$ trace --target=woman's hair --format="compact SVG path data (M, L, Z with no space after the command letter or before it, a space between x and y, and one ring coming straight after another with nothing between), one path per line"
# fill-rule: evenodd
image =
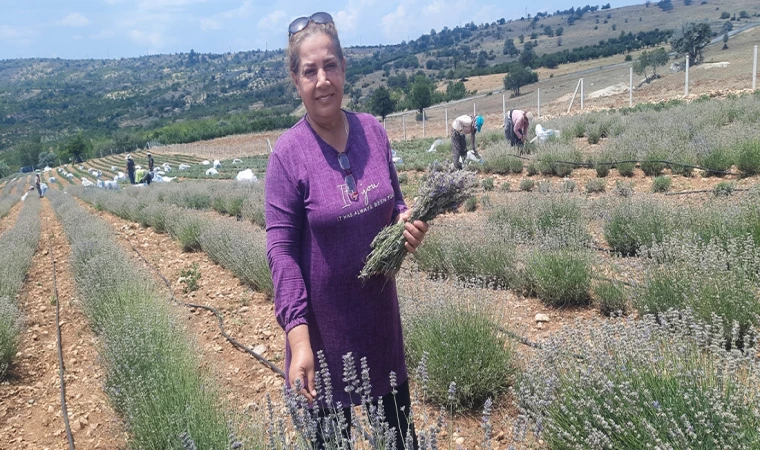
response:
M298 74L300 66L300 48L303 42L308 39L321 33L326 35L330 38L335 56L339 59L341 65L343 64L344 58L339 38L334 23L318 24L311 20L304 29L289 37L288 53L289 69L291 73Z

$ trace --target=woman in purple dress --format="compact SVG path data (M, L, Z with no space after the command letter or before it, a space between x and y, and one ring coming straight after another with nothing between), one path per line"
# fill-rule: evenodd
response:
M267 255L274 282L276 318L286 333L285 369L288 386L295 387L295 380L301 380L301 394L324 411L341 408L350 425L350 406L361 403L361 396L343 390L343 356L350 353L356 362L364 357L370 370L371 398L384 404L387 423L396 430L397 447L403 450L407 434L414 435L407 422L410 404L400 316L395 281L376 277L364 283L358 278L373 239L382 228L397 221L406 221L409 213L402 197L387 135L374 116L345 111L341 108L345 78L346 64L332 17L325 12L297 19L290 25L288 51L290 75L305 106L306 115L278 140L269 161L266 178ZM318 398L314 383L315 371L321 371L316 356L320 351L324 354L333 390L332 398ZM406 249L413 253L421 243L429 227L423 221L405 224Z

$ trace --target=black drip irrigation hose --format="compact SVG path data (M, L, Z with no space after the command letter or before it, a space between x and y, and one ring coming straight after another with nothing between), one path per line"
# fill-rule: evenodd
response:
M667 196L684 195L694 194L709 193L713 193L716 191L712 189L710 190L694 190L690 191L670 192L663 194ZM742 188L736 188L731 190L731 192L748 192L750 189Z
M216 316L221 334L229 342L235 347L249 354L278 375L284 379L285 377L284 371L262 356L233 338L227 333L224 327L223 317L215 308L208 306L182 302L177 299L171 284L167 278L137 250L137 248L127 239L131 247L141 260L157 274L163 281L169 290L170 294L170 301L182 306L190 308L199 308L211 312Z
M743 176L743 173L741 173L712 169L700 166L664 160L627 160L586 163L570 161L552 160L547 161L542 159L526 157L521 155L510 155L510 156L524 160L534 162L546 162L550 163L571 165L579 167L592 168L599 165L604 165L613 166L624 163L631 163L635 164L648 163L658 163L670 166L677 166L705 171L706 172L724 175L728 175Z
M65 389L65 382L64 378L65 368L62 349L62 338L60 316L60 305L57 287L56 268L55 258L53 252L51 235L48 235L49 253L51 258L53 279L54 298L56 306L56 322L57 344L57 350L59 362L59 376L61 399L62 414L70 450L75 450L74 438L71 429L68 416Z

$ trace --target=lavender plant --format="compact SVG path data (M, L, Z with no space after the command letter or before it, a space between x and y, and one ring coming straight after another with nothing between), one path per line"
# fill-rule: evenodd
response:
M545 351L528 361L515 390L517 407L530 429L551 448L605 448L646 449L650 448L753 449L760 445L760 368L755 348L727 351L722 346L724 330L721 324L700 322L688 310L661 314L659 320L652 316L645 316L639 320L600 320L577 322L543 343Z
M106 370L105 388L116 410L123 418L131 439L130 446L137 448L156 448L178 450L187 447L177 437L183 432L188 432L186 443L192 442L199 448L226 448L228 441L228 429L220 400L209 374L199 369L199 362L193 350L195 346L181 329L181 322L172 313L151 276L133 264L117 243L108 224L82 210L70 196L50 191L50 199L72 247L71 260L78 295L82 300L90 325L99 335L102 346L101 358Z
M418 200L413 206L409 221L420 220L424 222L429 222L439 215L456 209L470 196L477 185L477 180L473 173L463 170L451 172L434 165L429 168L427 176L420 187ZM398 272L407 253L405 246L405 238L403 237L404 223L400 222L386 227L380 231L371 244L372 250L359 276L361 280L366 280L373 276L380 275L391 279Z

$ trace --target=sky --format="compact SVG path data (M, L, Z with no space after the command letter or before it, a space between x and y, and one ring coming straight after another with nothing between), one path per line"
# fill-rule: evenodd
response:
M531 15L543 11L553 12L579 6L606 4L575 0L539 0L535 2L519 2L508 0L323 0L317 4L306 0L0 0L0 59L39 57L58 57L66 59L135 57L149 54L189 52L213 53L284 48L287 44L287 26L293 19L324 10L334 17L343 46L389 44L395 44L447 26L451 28L471 22L478 24L494 22L500 18L518 19L528 11ZM608 1L614 7L643 3L643 0Z

